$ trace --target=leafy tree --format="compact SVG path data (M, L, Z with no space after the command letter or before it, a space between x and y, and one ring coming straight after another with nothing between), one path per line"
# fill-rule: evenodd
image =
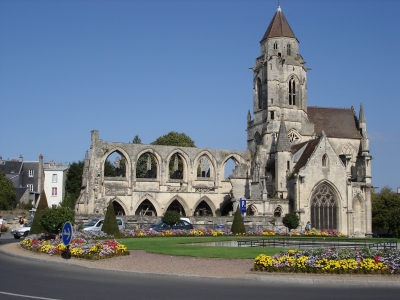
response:
M74 209L75 205L80 193L82 186L82 180L84 164L82 160L77 162L73 162L70 166L67 173L65 192L65 196L63 200L60 205L63 207L69 207Z
M17 203L15 190L11 182L10 181L3 172L0 171L0 210L8 210L11 208L15 208L15 207Z
M292 213L285 215L282 220L284 226L288 228L289 232L291 231L289 230L295 229L299 226L300 222L299 218L296 214Z
M172 131L165 135L158 138L153 142L150 144L155 145L165 145L172 146L191 147L196 147L194 142L190 137L183 133L179 133Z
M170 210L167 210L162 218L162 222L163 222L171 226L178 222L179 221L181 216L180 216L179 212Z
M384 229L388 230L389 234L400 237L400 216L398 215L400 210L400 196L396 193L392 191L390 187L385 187L381 189L379 193L372 192L372 224L373 228L378 229Z
M101 231L102 231L110 235L117 236L121 235L120 234L115 212L112 201L110 199L107 209L103 225Z
M44 209L39 221L40 225L46 233L58 234L61 232L62 228L67 221L69 221L74 224L75 217L74 210L68 207L56 207L54 208L46 208Z
M43 233L43 229L40 224L40 219L42 214L45 209L49 207L48 204L46 195L44 190L43 190L40 196L40 199L38 204L36 210L31 227L30 232L30 234L38 234Z
M233 234L242 234L246 233L246 232L240 209L239 205L238 205L236 210L232 224L231 230Z
M109 160L108 158L105 162L104 167L104 176L107 177L114 177L115 175L115 167Z

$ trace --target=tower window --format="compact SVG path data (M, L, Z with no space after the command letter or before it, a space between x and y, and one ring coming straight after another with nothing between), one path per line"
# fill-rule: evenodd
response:
M263 108L262 101L262 88L260 79L258 77L257 82L257 92L258 104L258 108L261 109Z
M277 42L275 42L273 46L273 49L277 49Z
M289 105L296 105L296 92L295 81L293 77L289 82Z
M274 120L274 111L270 111L270 119L273 120Z
M287 44L287 55L290 56L291 54L291 45L289 44Z

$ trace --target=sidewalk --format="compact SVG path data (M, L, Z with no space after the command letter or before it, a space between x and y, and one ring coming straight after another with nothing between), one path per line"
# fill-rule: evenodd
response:
M206 277L218 279L234 279L281 283L306 284L319 284L358 286L383 286L400 287L400 276L364 275L324 275L281 273L272 273L252 272L250 271L253 265L253 260L249 259L210 259L187 257L180 257L155 254L151 254L144 251L131 251L129 256L119 257L94 261L72 258L68 260L64 259L59 256L52 256L45 254L28 251L20 247L18 243L10 243L0 247L0 253L24 259L31 259L79 266L83 267L117 271L145 274L170 275L175 276Z

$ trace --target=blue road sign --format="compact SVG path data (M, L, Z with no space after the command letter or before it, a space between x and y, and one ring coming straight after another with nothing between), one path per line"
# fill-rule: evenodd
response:
M68 246L71 242L73 234L73 230L72 225L68 220L64 225L62 229L62 240L65 246Z
M246 200L241 198L240 199L240 210L242 213L246 212Z

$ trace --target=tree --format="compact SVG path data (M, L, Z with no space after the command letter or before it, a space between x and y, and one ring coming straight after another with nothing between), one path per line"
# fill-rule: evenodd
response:
M238 205L236 210L232 224L231 230L233 234L242 234L246 233L246 232L240 209L239 205Z
M162 136L158 138L153 142L150 144L155 145L163 145L171 146L192 147L196 147L194 142L190 137L183 133L179 133L172 131L167 134Z
M61 231L65 223L69 220L74 225L75 217L74 210L68 207L60 207L50 208L48 207L44 209L42 214L39 220L40 225L46 233L59 234Z
M180 216L179 212L170 210L167 210L162 218L162 222L163 222L171 226L171 227L180 220Z
M134 144L142 144L142 142L139 136L137 135L135 135L132 142Z
M63 207L69 207L74 209L75 205L80 193L82 186L82 180L84 164L82 160L77 162L73 162L70 166L67 173L65 192L65 196L63 200L60 205Z
M10 181L3 172L0 171L0 210L8 210L11 208L15 208L17 203L15 190L11 182Z
M108 158L105 162L104 167L104 176L107 177L114 177L115 175L115 167L109 160Z
M295 229L299 226L300 222L299 218L296 214L292 213L285 215L282 220L283 225L288 228L289 232L293 229Z
M44 190L43 190L40 196L40 198L34 217L31 227L30 232L30 234L38 234L43 233L43 229L40 224L40 219L43 212L48 206L47 198L45 193Z
M375 229L384 229L388 230L389 234L398 237L400 236L400 218L398 214L400 210L400 196L396 193L392 191L390 187L383 187L379 193L372 191L372 227Z
M117 236L121 235L120 234L118 224L116 217L115 212L112 201L110 199L107 209L103 225L101 231L102 231L110 235Z

